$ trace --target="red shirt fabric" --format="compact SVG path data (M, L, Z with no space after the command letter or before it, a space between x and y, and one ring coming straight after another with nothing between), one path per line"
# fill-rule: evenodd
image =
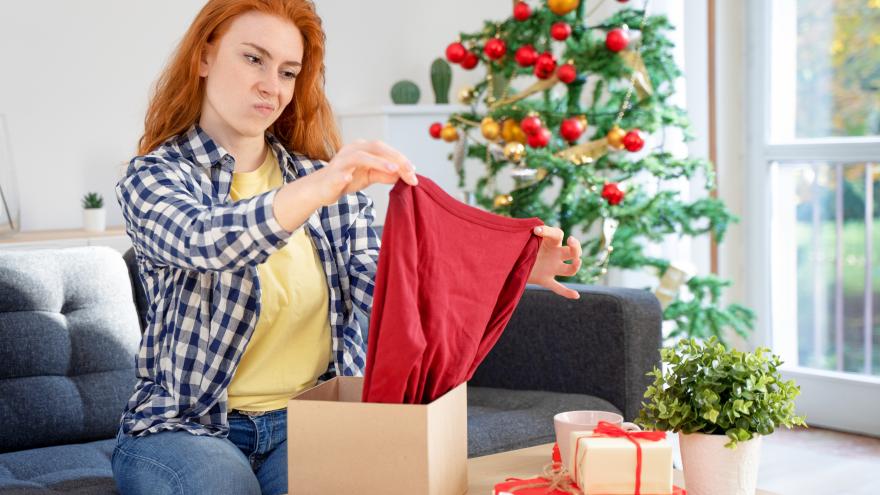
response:
M544 224L538 217L523 219L505 217L469 206L455 199L426 177L419 175L419 185L413 187L399 180L390 192L389 206L384 227L374 289L362 401L369 402L426 404L468 380L499 338L521 297L537 256L541 238L533 233L534 227Z

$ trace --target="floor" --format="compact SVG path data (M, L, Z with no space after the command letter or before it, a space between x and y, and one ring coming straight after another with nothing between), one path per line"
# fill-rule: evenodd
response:
M875 495L880 493L877 482L880 477L880 438L867 437L817 428L800 428L789 430L783 427L763 440L758 486L763 489L783 495Z

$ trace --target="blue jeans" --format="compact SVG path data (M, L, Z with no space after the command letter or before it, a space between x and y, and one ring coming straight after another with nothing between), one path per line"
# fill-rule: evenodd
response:
M117 443L111 459L115 481L121 494L182 495L212 494L259 495L274 495L287 493L287 445L286 408L250 417L233 411L228 416L230 432L227 438L194 435L184 431L164 431L139 437L125 436L120 428L117 434Z

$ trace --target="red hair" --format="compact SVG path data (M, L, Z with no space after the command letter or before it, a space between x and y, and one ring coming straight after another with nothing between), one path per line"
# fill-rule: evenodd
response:
M147 154L167 139L183 132L198 120L205 91L204 82L198 72L200 60L207 43L220 39L237 16L253 10L276 16L292 22L302 34L304 47L302 67L297 77L292 100L269 129L290 151L297 151L311 158L329 160L341 146L341 139L331 109L324 92L324 46L325 36L320 19L311 0L209 0L196 17L186 33L171 60L157 81L145 118L144 133L139 141L138 154Z

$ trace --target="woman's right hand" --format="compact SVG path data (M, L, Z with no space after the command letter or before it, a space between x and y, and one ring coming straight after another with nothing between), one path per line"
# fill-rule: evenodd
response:
M318 184L314 192L323 206L335 204L341 196L361 190L375 183L394 184L400 179L413 186L418 184L414 166L403 154L385 143L378 141L357 140L342 147L326 166L310 175Z

